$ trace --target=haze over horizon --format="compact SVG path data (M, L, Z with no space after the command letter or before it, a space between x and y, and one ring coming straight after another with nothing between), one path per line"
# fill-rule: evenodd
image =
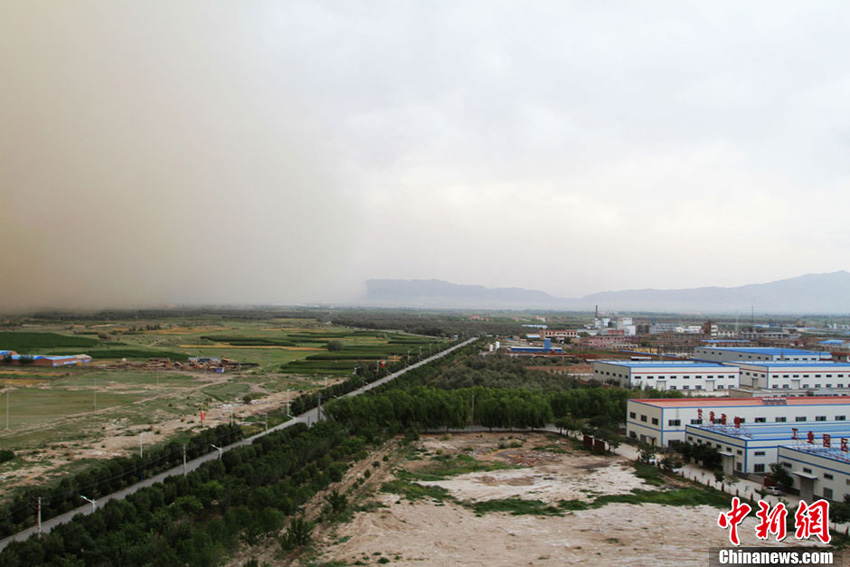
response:
M0 6L0 239L4 244L4 265L0 270L0 310L148 305L344 302L362 295L369 278L438 279L455 283L540 290L561 298L611 290L729 287L847 269L850 237L845 211L850 207L850 71L845 54L850 43L850 5L781 2L509 3L479 2L249 2L45 3L12 0Z

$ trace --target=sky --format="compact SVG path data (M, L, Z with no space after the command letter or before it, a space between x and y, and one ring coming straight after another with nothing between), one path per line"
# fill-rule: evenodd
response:
M535 2L230 1L56 2L9 0L0 4L0 236L4 251L0 277L0 310L201 304L356 302L369 278L438 279L460 284L538 289L563 298L620 289L743 285L850 268L850 59L850 5L840 2L539 1Z

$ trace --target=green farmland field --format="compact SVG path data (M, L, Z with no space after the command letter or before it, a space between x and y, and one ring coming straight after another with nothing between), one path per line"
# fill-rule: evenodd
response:
M62 335L50 332L15 332L2 331L0 335L0 350L12 350L26 354L31 354L42 350L58 348L71 348L78 349L94 347L101 344L99 340L88 337Z

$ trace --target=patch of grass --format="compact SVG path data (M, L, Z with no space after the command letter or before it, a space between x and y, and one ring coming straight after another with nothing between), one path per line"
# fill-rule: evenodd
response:
M649 484L655 486L663 486L669 482L662 470L650 464L636 462L632 464L634 468L636 476L637 476Z
M450 477L475 472L487 472L499 470L522 468L516 465L501 462L479 461L468 455L461 454L455 457L447 456L438 456L432 459L432 464L420 471L403 473L408 478L413 480L430 481L443 480Z
M498 499L471 503L470 507L479 515L491 512L499 512L508 513L515 516L523 515L544 516L564 516L564 510L550 504L536 500L525 500L517 498L509 498L505 499Z
M625 503L638 505L646 503L658 504L670 506L694 506L705 505L723 509L730 507L731 497L725 493L709 488L688 487L666 491L633 490L631 494L615 495L606 495L598 497L593 503L594 509L612 503Z
M600 496L591 502L575 500L562 500L556 506L541 501L512 498L470 503L466 505L472 508L478 515L490 512L502 512L514 515L554 516L561 516L569 512L600 508L613 503L623 503L637 505L648 503L672 506L692 506L707 505L722 509L729 508L731 497L713 489L705 489L693 487L667 491L635 490L628 494Z
M437 486L425 486L403 479L396 479L385 483L380 487L381 492L396 494L403 496L412 502L425 499L431 499L441 502L447 500L455 500L449 493L447 489Z

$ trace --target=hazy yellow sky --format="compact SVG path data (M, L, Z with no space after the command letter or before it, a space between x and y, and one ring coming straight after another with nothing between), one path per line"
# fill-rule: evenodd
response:
M5 247L0 272L0 309L201 303L280 303L352 300L366 278L437 278L460 283L526 287L568 297L610 289L743 284L848 268L850 184L850 63L850 8L839 3L759 2L304 2L41 2L13 0L0 3L0 237Z

